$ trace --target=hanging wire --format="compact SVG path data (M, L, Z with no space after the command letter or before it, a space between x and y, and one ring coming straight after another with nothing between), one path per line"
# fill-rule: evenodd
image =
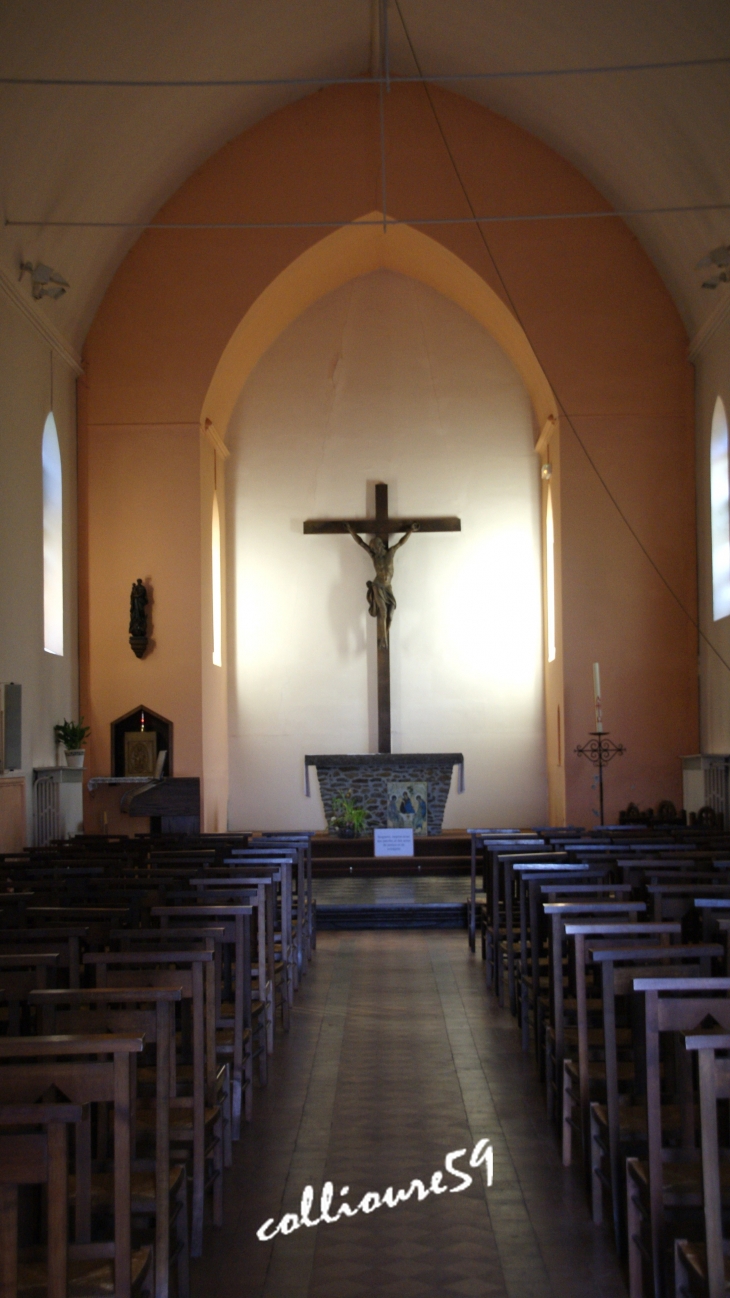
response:
M387 219L387 225L436 226L555 222L606 219L621 219L644 216L666 216L729 211L730 202L717 202L624 209L602 209L586 211L519 213L478 215L473 212L467 216L431 217L412 216ZM382 225L382 218L372 219L351 219L283 221L234 221L230 222L98 221L87 220L5 219L5 227L104 229L126 229L144 231L158 231L179 230L202 231L218 230L233 231L300 229L337 229L349 226Z
M534 352L550 383L562 416L574 435L596 477L625 525L648 562L678 607L696 631L701 639L713 652L729 673L730 665L702 629L698 621L684 603L660 568L639 536L600 471L575 425L541 361L539 353L533 346ZM532 346L528 331L512 296L482 227L476 216L470 197L445 133L428 85L424 78L423 87L437 127L461 191L473 218L485 249L514 315ZM394 1L411 54L420 76L421 72L420 64L404 18L399 0Z
M342 77L317 76L268 78L144 79L118 78L51 77L11 76L0 76L0 85L11 87L165 89L236 89L301 86L369 85L376 79L368 76ZM467 73L429 73L427 77L419 70L417 75L390 75L381 69L381 76L388 84L409 84L427 81L445 84L631 74L707 68L730 65L730 54L716 56L619 64L591 65L534 69L499 70Z
M380 141L382 216L383 232L387 234L387 184L386 171L384 95L388 72L388 49L387 6L388 0L378 0L379 24L379 60L380 64L378 81L379 95L379 119Z

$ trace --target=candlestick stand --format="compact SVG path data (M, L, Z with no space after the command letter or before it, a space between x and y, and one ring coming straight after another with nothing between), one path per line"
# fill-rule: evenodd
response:
M591 763L598 768L600 808L600 824L604 826L604 805L603 770L616 756L623 755L626 750L624 745L614 743L609 737L608 732L590 732L591 737L588 743L576 747L574 751L578 755L586 757Z

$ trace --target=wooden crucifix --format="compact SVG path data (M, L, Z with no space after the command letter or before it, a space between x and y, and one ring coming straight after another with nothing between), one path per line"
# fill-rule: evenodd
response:
M303 527L304 534L318 534L349 533L370 556L375 567L375 579L367 582L367 596L370 615L377 619L378 739L378 752L391 753L390 663L389 652L389 631L396 603L392 588L394 554L414 532L461 531L461 520L456 517L404 518L389 518L388 513L388 485L379 482L375 487L376 499L376 517L345 520L305 520ZM391 535L403 533L402 538L394 547L388 547L388 539ZM361 532L370 535L372 539L370 545L360 539Z

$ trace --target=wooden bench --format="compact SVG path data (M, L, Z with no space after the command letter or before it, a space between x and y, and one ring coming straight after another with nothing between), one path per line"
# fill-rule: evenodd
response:
M183 1167L170 1166L170 1098L174 1091L175 1037L174 1005L181 1003L182 988L91 988L80 990L50 990L31 993L30 1000L42 1013L44 1034L65 1033L100 1034L120 1031L142 1035L146 1046L155 1046L155 1160L136 1157L134 1148L135 1120L132 1124L131 1212L155 1218L154 1298L168 1298L171 1226L175 1228L178 1298L185 1298L189 1292L186 1179ZM111 1199L111 1179L103 1174L92 1174L90 1156L87 1163L77 1167L75 1182L76 1239L80 1242L90 1242L92 1202L107 1204ZM91 1153L91 1126L88 1120L77 1128L77 1143Z
M700 1097L703 1200L706 1239L700 1243L690 1243L685 1239L675 1239L675 1289L677 1298L724 1298L730 1286L730 1263L722 1227L722 1200L717 1107L718 1100L730 1098L730 1058L718 1058L718 1051L730 1051L730 1034L691 1034L685 1038L686 1049L697 1053Z
M23 1025L28 1031L28 1024L22 1025L23 1006L27 1005L29 993L35 989L55 985L56 973L60 958L59 951L36 951L4 952L0 947L0 980L3 986L3 1000L8 1006L7 1032L10 1037L19 1036Z
M252 981L260 1001L266 1006L267 1052L272 1055L274 1048L274 1032L276 997L275 991L276 971L273 914L273 881L267 876L262 877L242 871L228 877L214 876L191 880L191 885L197 890L197 904L203 906L218 905L227 903L251 905L256 908L256 958L252 963ZM289 1024L288 1005L285 1024Z
M250 846L256 846L261 843L278 847L295 847L300 854L301 865L298 864L297 877L297 922L304 921L304 949L302 959L301 974L305 974L307 965L316 946L316 904L313 897L312 868L312 845L313 831L300 831L291 833L264 833L259 838L255 836L250 839ZM304 888L302 892L302 881Z
M48 1298L68 1298L67 1238L68 1234L68 1167L67 1126L81 1121L85 1114L84 1106L59 1103L35 1104L0 1104L0 1294L5 1298L17 1298L19 1277L18 1254L18 1192L21 1185L45 1185L47 1192L47 1246L44 1280ZM42 1131L4 1133L2 1129L9 1127L41 1127ZM29 1277L21 1275L21 1284Z
M604 886L605 866L592 871L590 866L572 866L566 861L558 866L551 864L536 864L529 866L519 863L513 863L512 872L517 878L518 901L520 905L520 956L517 963L518 995L518 1006L522 1031L522 1049L526 1050L529 1045L529 1019L533 1019L535 1043L535 1054L541 1078L543 1073L540 1057L540 965L544 962L547 971L548 955L543 953L543 934L540 919L545 919L540 904L547 901L574 900L573 888L599 889L594 893L597 901Z
M629 1283L630 1298L642 1298L644 1283L643 1270L646 1263L649 1290L658 1298L669 1287L666 1213L679 1208L702 1207L701 1169L694 1145L693 1097L688 1055L684 1051L678 1052L679 1062L684 1058L686 1066L678 1071L679 1101L685 1115L683 1123L683 1148L675 1152L663 1149L662 1134L660 1069L661 1065L660 1041L664 1033L696 1033L710 1014L725 1032L730 1030L730 978L635 978L633 982L634 991L643 994L646 1038L646 1086L648 1159L630 1158L626 1162ZM730 1164L723 1167L723 1200L730 1203Z
M609 1191L617 1249L624 1257L626 1242L622 1206L625 1201L624 1158L646 1152L648 1125L645 1097L645 1051L642 1016L634 1012L633 979L641 975L667 977L710 976L712 961L722 949L717 946L677 945L661 948L631 944L624 946L619 938L611 941L588 939L587 946L589 959L601 969L605 1067L605 1101L590 1103L590 1188L593 1219L598 1225L603 1218L603 1186ZM636 1069L625 1103L621 1104L619 1098L618 1041L616 1025L616 998L623 998L628 1004ZM682 1114L677 1104L663 1104L661 1114L662 1128L674 1136L681 1130Z
M223 962L222 955L225 931L222 925L215 926L202 922L187 928L175 929L174 933L162 928L112 930L110 937L114 949L124 952L156 950L163 953L183 947L214 951L214 973L212 983L217 1012L218 1004L217 999ZM222 1112L224 1165L232 1166L232 1110L230 1070L228 1063L215 1071L214 1062L206 1060L206 1085L207 1103L220 1106ZM184 1082L192 1082L192 1065L183 1063L179 1068L175 1067L175 1077ZM189 1031L186 1040L189 1047Z
M546 1026L545 1063L547 1094L547 1106L549 1117L556 1111L561 1132L563 1119L562 1097L563 1064L565 1056L565 1017L563 971L563 945L566 923L584 923L608 925L623 921L637 923L639 915L646 912L646 903L633 901L625 902L612 901L592 904L575 902L543 903L543 910L549 924L548 932L549 952L548 966L549 976L548 1018Z
M80 959L82 944L89 945L89 926L61 926L49 928L40 928L26 929L21 931L0 929L0 957L4 954L18 954L39 953L50 950L57 951L59 958L56 968L68 970L69 987L78 987L80 983Z
M635 948L647 953L647 961L653 954L658 959L667 960L672 956L671 938L680 939L681 927L677 922L630 924L597 924L589 922L565 925L566 937L573 947L572 972L575 995L576 1024L574 1030L566 1029L566 1043L575 1046L575 1059L565 1057L563 1069L563 1164L567 1166L571 1161L572 1109L577 1101L580 1117L578 1127L581 1139L587 1183L590 1184L590 1152L589 1131L591 1082L606 1082L607 1062L589 1062L590 1049L606 1048L605 1021L597 1028L589 1027L589 1015L609 1016L609 1036L613 1048L608 1065L609 1071L615 1067L617 1080L621 1077L622 1070L617 1061L616 1047L619 1043L615 1019L610 1017L613 1009L613 998L607 1004L603 998L603 988L589 1000L586 972L594 973L603 947L617 947L620 943L624 950ZM624 1069L623 1080L629 1080L631 1074Z
M152 1248L131 1249L131 1057L143 1050L143 1040L139 1036L118 1033L105 1035L60 1035L0 1039L0 1104L14 1104L40 1101L53 1086L73 1105L99 1104L113 1106L114 1142L113 1241L69 1244L67 1252L70 1272L69 1298L73 1298L74 1283L81 1288L86 1298L107 1298L111 1290L116 1298L129 1298L148 1290L152 1266ZM54 1162L54 1212L63 1213L60 1201L60 1150ZM61 1226L54 1227L54 1241L59 1241Z
M215 1048L215 1007L213 950L193 950L189 949L90 953L84 956L84 964L95 968L97 987L181 987L183 1000L192 1007L192 1051L191 1096L177 1095L171 1099L170 1127L172 1143L193 1146L191 1257L199 1257L202 1253L205 1189L213 1186L213 1224L222 1225L223 1207L223 1139L221 1110L214 1102L216 1085ZM212 1174L206 1182L206 1164L212 1162Z
M304 845L286 848L271 845L263 848L235 850L231 856L225 859L224 866L233 873L252 872L269 867L272 871L272 877L279 886L279 904L282 957L287 968L287 991L289 1003L293 1003L293 993L305 971L311 954L309 938L309 912L307 900L306 857ZM294 899L293 880L294 868L297 876L296 904Z
M518 863L513 864L513 874L517 880L520 927L520 982L522 1043L524 1051L529 1047L529 1019L532 1014L535 1043L535 1055L542 1080L543 1074L539 1001L541 983L540 966L544 958L547 973L547 954L543 957L543 940L540 902L543 898L542 887L548 881L558 884L576 882L599 882L605 875L605 866L595 869L582 865L570 865L566 862L529 865Z
M223 1016L220 975L217 979L216 994L216 1054L232 1061L232 1132L234 1141L240 1138L242 1109L248 1122L252 1119L253 1067L253 1027L251 985L250 923L253 906L229 903L217 905L164 906L153 908L152 916L160 920L163 931L176 939L180 923L186 925L184 933L195 933L195 924L214 923L220 926L220 943L232 946L235 965L235 980L233 986L233 1020ZM265 1022L263 1014L260 1018L263 1039L259 1046L259 1060L266 1061Z

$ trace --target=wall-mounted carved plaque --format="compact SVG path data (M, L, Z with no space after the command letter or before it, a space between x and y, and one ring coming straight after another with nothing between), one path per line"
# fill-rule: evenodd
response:
M129 776L145 776L154 777L157 758L157 734L153 731L148 730L137 732L126 732L124 736L125 752L125 768L124 775Z

